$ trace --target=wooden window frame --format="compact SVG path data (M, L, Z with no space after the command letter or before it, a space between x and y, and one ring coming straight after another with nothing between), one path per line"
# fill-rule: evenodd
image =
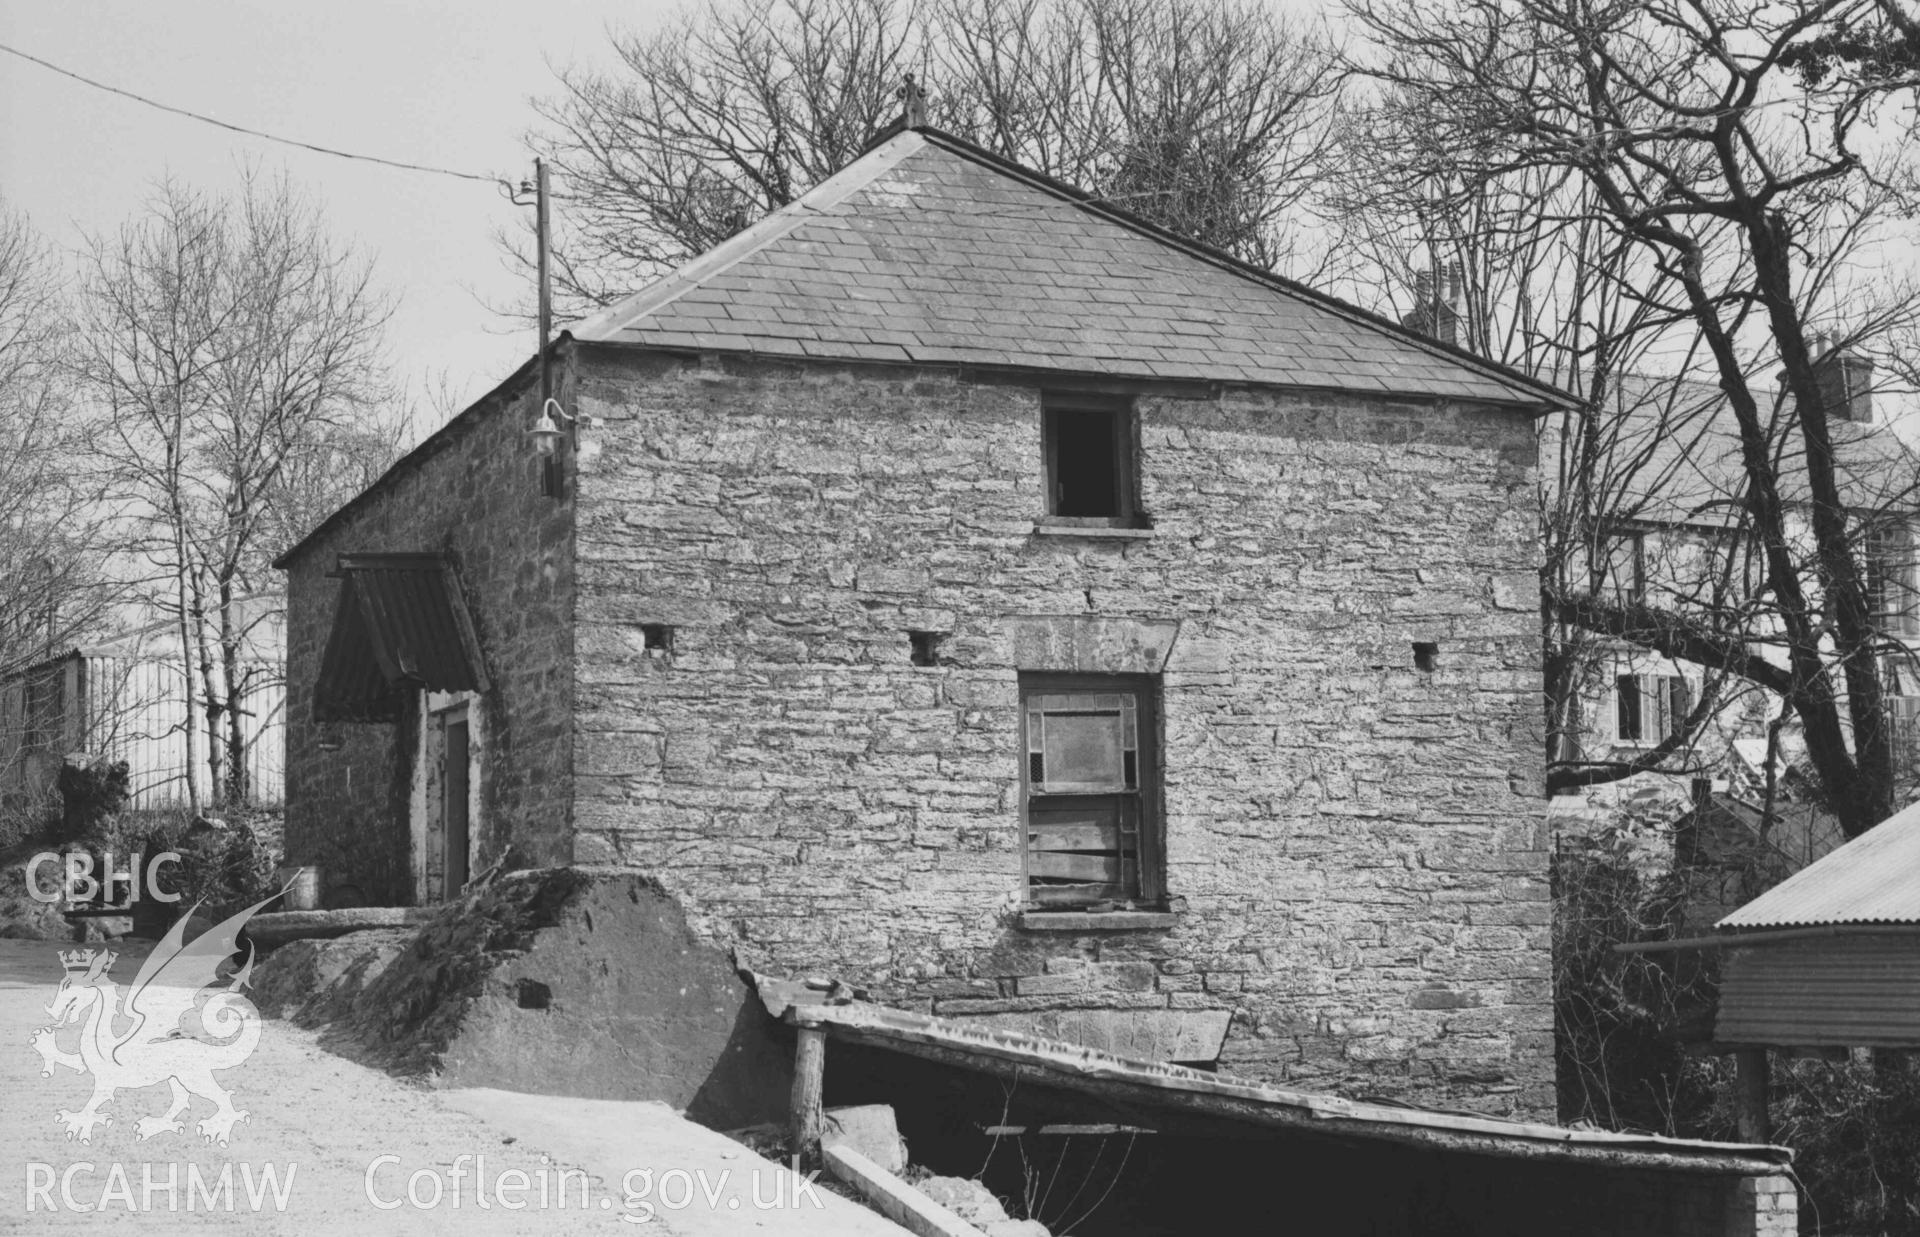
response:
M1161 791L1160 685L1157 676L1022 673L1019 678L1019 759L1021 783L1021 885L1024 903L1029 911L1153 911L1166 909L1164 810ZM1125 793L1134 799L1135 875L1132 888L1123 887L1118 897L1081 902L1060 898L1037 898L1034 871L1032 808L1053 799L1067 805L1074 800L1102 797L1102 793L1035 791L1030 755L1035 739L1030 730L1030 703L1039 697L1062 695L1131 695L1134 703L1134 790Z
M1654 746L1664 741L1681 728L1694 705L1692 685L1683 675L1668 673L1615 674L1613 689L1614 742L1622 746ZM1623 734L1621 707L1624 684L1630 681L1634 684L1638 735Z
M1071 391L1042 391L1041 422L1046 491L1046 523L1054 526L1100 528L1148 528L1139 501L1139 457L1137 401L1129 396ZM1062 412L1099 412L1112 416L1114 487L1117 510L1113 515L1075 516L1061 514L1060 448L1056 416Z
M1920 600L1916 593L1916 552L1912 529L1905 520L1880 523L1866 530L1863 547L1864 573L1869 608L1874 620L1888 634L1905 638L1920 635L1920 614L1915 613Z
M1623 530L1610 534L1607 539L1608 569L1612 591L1628 605L1636 606L1645 604L1647 593L1647 548L1645 531Z

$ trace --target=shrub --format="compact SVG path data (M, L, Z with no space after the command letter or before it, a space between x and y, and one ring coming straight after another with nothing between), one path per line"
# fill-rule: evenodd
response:
M1555 1028L1561 1119L1610 1129L1734 1141L1732 1060L1687 1052L1688 1041L1708 1041L1719 979L1713 953L1618 954L1615 943L1670 938L1681 929L1691 880L1700 875L1675 862L1675 801L1650 795L1632 798L1595 831L1561 840L1553 871ZM1770 1109L1774 1142L1794 1149L1802 1195L1801 1230L1920 1237L1920 1077L1896 1054L1832 1063L1771 1053ZM1758 893L1785 873L1725 857L1741 887Z
M1884 1054L1880 1060L1850 1060L1838 1063L1806 1059L1788 1062L1775 1053L1771 1105L1775 1141L1795 1148L1797 1169L1809 1196L1802 1209L1803 1230L1817 1222L1828 1231L1883 1234L1887 1237L1913 1237L1920 1232L1920 1082L1905 1063Z
M70 758L59 770L56 784L62 805L58 842L75 842L104 836L124 808L129 796L129 771L126 761L94 760L85 764L76 763Z
M1673 824L1686 802L1652 792L1629 797L1598 829L1562 840L1552 869L1555 1024L1560 1117L1564 1120L1672 1135L1698 1126L1712 1103L1712 1064L1686 1055L1682 1040L1699 1036L1701 1019L1710 1012L1718 982L1712 968L1672 954L1618 954L1613 948L1617 943L1671 938L1684 915L1686 884L1673 870Z
M135 845L149 856L172 850L180 855L180 863L161 868L158 880L164 892L181 894L181 910L200 904L199 913L216 921L239 911L278 891L275 858L246 823L229 826L201 817L186 819L176 817L151 825Z

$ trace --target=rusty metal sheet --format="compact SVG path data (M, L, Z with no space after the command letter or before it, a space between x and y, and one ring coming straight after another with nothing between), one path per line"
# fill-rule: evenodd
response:
M1913 804L1717 922L1720 930L1840 924L1920 923L1920 803Z
M1920 936L1873 936L1838 934L1820 939L1757 945L1729 951L1724 957L1714 1039L1722 1044L1754 1044L1785 1047L1861 1047L1920 1048Z
M322 721L384 721L397 719L410 690L485 691L488 685L484 662L458 580L444 555L417 554L352 554L340 556L337 574L342 580L334 622L323 656L316 690L315 717Z

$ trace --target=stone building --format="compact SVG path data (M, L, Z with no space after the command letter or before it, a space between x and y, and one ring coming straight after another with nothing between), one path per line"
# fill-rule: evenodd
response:
M1536 546L1536 416L1562 398L1551 388L1193 244L931 129L900 132L798 201L562 338L550 354L561 442L544 458L527 432L542 412L538 358L455 419L281 558L289 580L288 859L322 866L335 901L438 901L487 868L578 864L639 869L662 883L699 933L764 973L835 976L883 1003L1297 1085L1540 1115L1553 1105Z

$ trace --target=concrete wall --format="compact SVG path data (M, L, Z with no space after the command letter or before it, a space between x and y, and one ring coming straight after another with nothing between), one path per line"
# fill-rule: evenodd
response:
M1044 503L1037 389L960 381L950 373L684 361L604 348L581 351L576 408L587 416L579 489L576 862L623 864L657 876L699 931L773 973L834 973L896 1005L1136 1038L1135 1051L1225 1027L1224 1065L1260 1078L1537 1114L1552 1112L1547 853L1542 821L1533 436L1519 414L1328 396L1230 391L1218 398L1141 400L1142 500L1155 525L1148 539L1103 540L1035 535ZM1171 925L1142 930L1036 931L1023 924L1017 696L1021 670L1134 671L1160 674ZM947 632L939 666L910 664L909 630ZM643 623L675 626L672 654L645 649ZM1438 670L1414 669L1412 642L1440 645Z
M771 1018L722 950L692 937L678 908L648 880L634 874L556 868L504 876L410 928L351 932L335 939L298 939L270 950L255 973L253 995L264 1014L324 1027L326 1045L353 1058L444 1087L488 1087L538 1094L662 1102L722 1131L786 1118L792 1082L793 1034Z
M320 864L330 887L349 883L374 904L407 904L415 900L410 813L419 722L329 725L325 737L313 721L313 690L341 582L329 577L339 553L386 551L448 551L453 556L494 686L475 706L487 744L477 771L479 813L471 823L475 875L513 846L518 867L568 861L571 747L572 498L543 495L539 461L528 445L525 431L536 415L537 395L524 384L487 398L424 444L387 482L371 490L300 550L288 566L287 857L294 864ZM322 737L340 746L324 751Z

